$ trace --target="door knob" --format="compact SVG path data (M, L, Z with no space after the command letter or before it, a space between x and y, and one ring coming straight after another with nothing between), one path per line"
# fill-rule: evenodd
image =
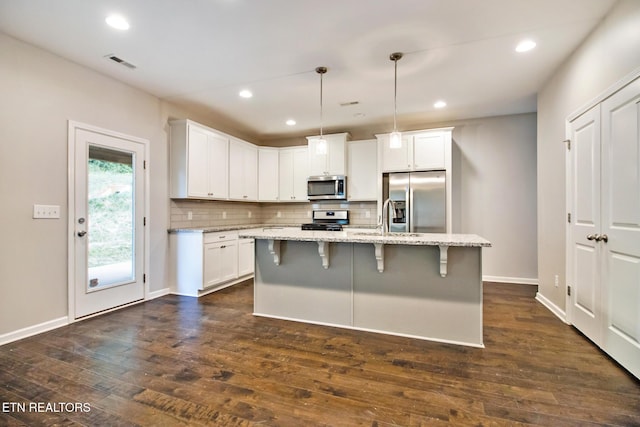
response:
M76 234L80 237L86 236L85 235L88 233L85 231L81 231Z
M608 242L608 236L606 234L602 234L597 236L596 241L604 241L605 243Z
M598 241L599 235L597 234L588 234L586 238L591 241L594 240Z

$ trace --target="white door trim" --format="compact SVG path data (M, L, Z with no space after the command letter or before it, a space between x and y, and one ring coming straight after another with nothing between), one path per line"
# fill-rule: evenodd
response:
M120 138L143 144L146 163L144 170L145 192L144 199L144 215L147 223L144 229L144 249L143 272L146 276L143 301L148 299L150 282L149 274L150 256L150 229L149 225L150 217L150 188L149 141L145 139L86 124L80 122L69 120L68 125L68 211L67 239L68 270L68 322L71 323L105 313L112 310L103 311L94 315L86 316L81 319L76 319L75 304L76 281L75 272L75 212L75 156L76 140L75 136L77 130L85 130L106 135L111 137ZM121 306L113 309L123 308Z

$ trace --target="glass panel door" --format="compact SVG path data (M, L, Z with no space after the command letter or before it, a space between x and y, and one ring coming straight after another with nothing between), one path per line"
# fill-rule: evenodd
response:
M71 311L76 319L144 299L145 293L144 255L145 245L145 171L144 167L145 141L127 137L104 130L76 128L73 132L74 174L72 194L74 199L73 208L75 212L73 219L73 288L70 297Z
M110 286L125 284L135 280L134 260L135 242L135 211L134 166L135 162L134 153L119 151L90 144L87 169L88 181L88 210L87 214L88 236L88 271L87 292Z

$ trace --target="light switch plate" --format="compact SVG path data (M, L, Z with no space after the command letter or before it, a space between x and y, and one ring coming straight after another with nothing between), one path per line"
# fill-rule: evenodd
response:
M60 205L42 205L34 204L33 209L33 219L60 219Z

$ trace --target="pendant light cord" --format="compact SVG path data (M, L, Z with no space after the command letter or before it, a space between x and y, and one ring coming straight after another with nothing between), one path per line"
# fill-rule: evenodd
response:
M323 136L323 73L320 73L320 137L322 140Z
M397 130L397 118L396 120L397 114L397 59L399 58L395 58L394 61L394 128L393 128L395 133Z
M397 61L403 57L403 52L395 52L390 55L389 59L394 61L394 127L393 131L397 133Z
M320 138L322 141L323 137L323 74L327 73L327 68L325 67L318 67L314 70L319 74L320 74Z

